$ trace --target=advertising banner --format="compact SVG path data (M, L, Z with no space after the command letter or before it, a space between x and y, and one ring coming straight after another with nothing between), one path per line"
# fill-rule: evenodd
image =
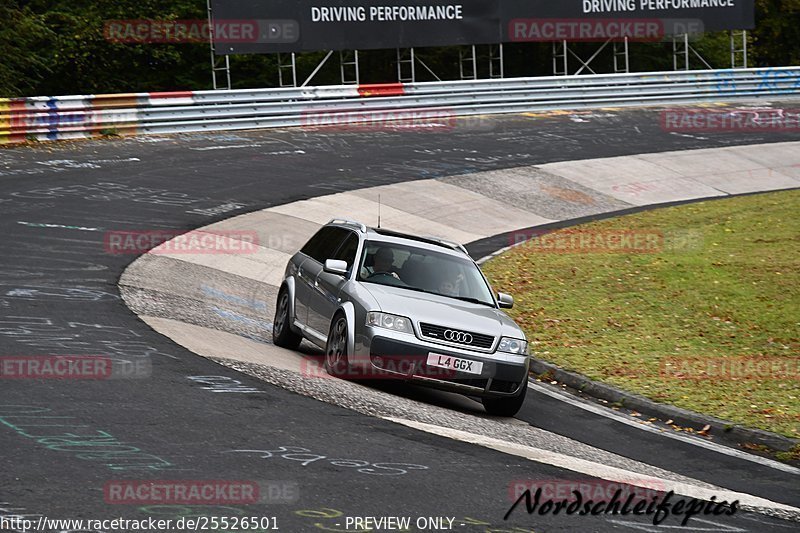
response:
M217 54L229 54L358 49L360 50L498 43L501 23L498 0L223 0L213 0L212 7L215 23L223 24L225 20L253 19L260 28L258 38L250 42L217 40Z
M657 42L676 34L754 28L754 0L212 0L213 30L218 55L356 49L362 50L520 42L629 40Z

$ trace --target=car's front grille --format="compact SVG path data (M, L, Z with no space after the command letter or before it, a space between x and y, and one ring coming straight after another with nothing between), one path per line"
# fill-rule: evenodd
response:
M488 350L493 346L495 338L489 335L468 332L454 328L424 323L420 323L421 332L424 337L434 340L472 347L479 349Z

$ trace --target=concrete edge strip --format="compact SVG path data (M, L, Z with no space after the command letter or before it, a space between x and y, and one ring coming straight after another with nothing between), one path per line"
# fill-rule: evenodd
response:
M538 375L545 375L576 390L595 398L605 400L612 403L618 403L628 408L669 420L673 420L679 425L697 425L702 426L709 425L714 433L732 438L738 442L751 442L765 445L780 451L788 451L800 443L800 441L771 432L742 426L735 423L670 405L656 402L637 394L625 391L604 383L593 380L581 374L565 370L551 363L532 358L531 370Z
M658 490L668 487L678 494L706 501L716 496L717 500L740 501L743 508L766 514L776 511L784 513L793 520L800 521L800 508L782 504L747 494L723 489L715 489L638 474L613 467L537 448L526 446L463 431L404 419L384 417L388 421L428 433L480 446L533 461L584 474L592 477L639 487Z

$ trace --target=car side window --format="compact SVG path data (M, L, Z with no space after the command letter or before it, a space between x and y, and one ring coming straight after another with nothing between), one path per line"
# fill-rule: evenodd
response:
M323 264L327 259L331 259L334 253L350 233L346 229L330 226L326 226L313 236L303 248L301 252Z
M353 232L348 232L349 235L332 258L333 259L344 261L348 264L348 269L352 268L355 261L359 243L358 237Z

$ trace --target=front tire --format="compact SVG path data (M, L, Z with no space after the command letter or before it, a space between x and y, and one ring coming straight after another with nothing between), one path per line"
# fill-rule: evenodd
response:
M341 379L345 379L349 372L349 363L347 350L348 342L348 328L346 316L341 313L337 313L332 320L325 351L325 361L324 365L326 370L330 375Z
M482 402L488 414L495 416L512 417L518 413L524 403L528 387L528 376L526 375L522 384L520 393L516 397L494 398L483 398Z
M277 301L275 317L273 323L273 331L272 333L273 343L277 346L293 350L297 349L302 340L302 336L292 331L290 324L290 315L289 311L290 307L289 294L288 290L282 288L279 293Z

